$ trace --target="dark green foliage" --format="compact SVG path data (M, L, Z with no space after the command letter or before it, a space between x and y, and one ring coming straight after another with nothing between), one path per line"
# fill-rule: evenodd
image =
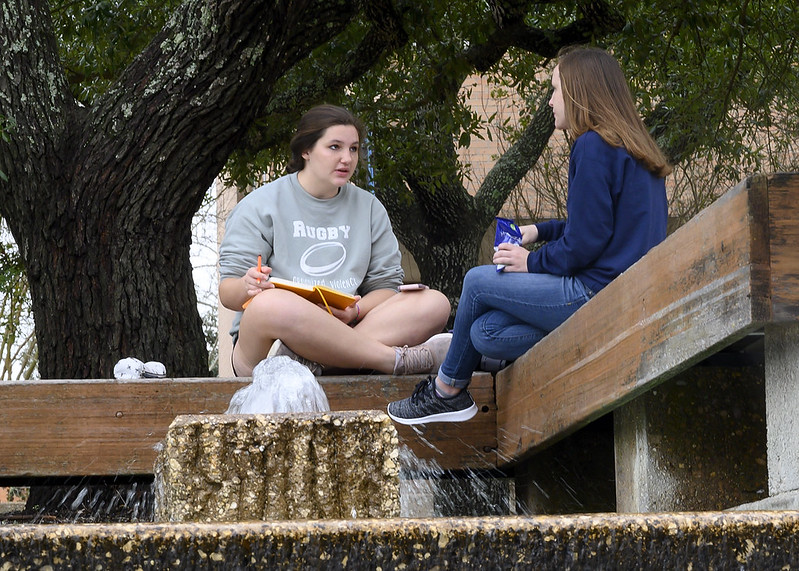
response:
M156 32L162 27L174 8L181 3L177 0L90 0L86 1L54 0L50 4L55 32L60 41L60 47L64 66L75 96L86 105L91 104L97 94L105 91L121 72L151 41Z
M30 220L59 219L57 212L70 212L73 179L95 167L99 191L108 192L114 182L132 196L136 183L155 188L181 212L168 236L187 235L191 208L196 208L212 175L201 170L227 161L224 176L242 186L254 184L262 172L281 175L287 158L287 143L298 117L311 106L324 101L346 105L363 118L369 129L369 166L358 173L357 182L374 191L388 207L395 230L420 265L421 279L457 298L464 272L476 263L480 238L531 168L554 195L543 200L557 208L563 205L563 186L557 179L562 158L549 154L539 162L553 129L547 104L548 78L557 51L564 45L588 43L610 48L622 62L647 125L675 163L673 213L684 220L751 171L795 168L794 142L797 138L797 62L795 30L799 29L799 13L791 1L656 0L456 1L375 0L370 2L316 2L312 16L261 33L281 36L282 55L291 65L275 66L274 77L250 77L236 99L215 107L214 78L207 75L195 87L190 75L147 66L167 49L191 44L194 51L174 51L187 69L201 60L192 59L204 41L220 52L244 40L223 26L211 34L202 17L247 13L240 2L153 0L76 1L54 0L49 3L51 22L35 21L34 26L53 26L65 77L77 105L60 93L53 97L68 112L66 138L54 137L26 155L16 155L7 135L27 126L0 123L0 191L10 227L18 234ZM103 134L115 100L123 103L121 119L163 111L158 128L141 124L140 147L127 146L124 165L114 156L91 155L92 165L71 163L84 155L86 136L94 129ZM525 103L513 121L478 115L468 103L467 77L480 76L498 96L516 92ZM192 134L193 121L158 129L184 113L189 99L202 106L203 118L226 126L204 144L176 144L176 127L184 138ZM458 154L482 138L503 137L505 153L487 175L476 175ZM144 84L163 71L174 73L170 92L146 110L130 80ZM63 185L63 193L32 215L32 196L42 197L54 180ZM73 236L52 234L57 253L81 256L82 244L68 246ZM137 230L125 244L126 252L153 237ZM173 275L148 268L149 283L167 282ZM50 162L46 178L34 160L65 150ZM21 200L20 181L32 173L31 193ZM179 176L160 178L163 163L173 165ZM108 307L101 287L92 298L97 307ZM201 61L206 70L229 65L229 61ZM0 29L19 31L14 22L0 18ZM106 115L91 117L106 94ZM522 205L517 210L537 217L540 208ZM288 4L276 2L261 13L288 9ZM148 159L164 154L177 159L145 164ZM136 228L164 232L160 226L149 222ZM97 236L113 236L113 226L96 231ZM99 121L82 129L83 115ZM8 38L0 37L0 54L6 52ZM108 198L125 207L125 195ZM0 88L0 104L11 102ZM146 215L148 222L165 209ZM42 265L35 256L25 262ZM88 311L81 319L93 323ZM313 28L313 39L302 35Z

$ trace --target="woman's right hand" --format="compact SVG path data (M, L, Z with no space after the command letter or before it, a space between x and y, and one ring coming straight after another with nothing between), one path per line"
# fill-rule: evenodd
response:
M276 287L269 280L269 276L271 273L271 268L267 266L263 266L260 269L256 266L248 269L246 274L242 278L244 282L248 296L253 297L264 290Z

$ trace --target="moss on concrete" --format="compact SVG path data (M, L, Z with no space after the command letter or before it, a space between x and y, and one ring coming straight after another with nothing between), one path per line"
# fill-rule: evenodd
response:
M397 432L387 415L376 410L320 413L289 413L262 415L189 415L177 417L170 427L156 462L156 521L199 522L283 519L392 517L400 514L398 443Z
M23 526L0 527L0 569L37 568L80 569L251 569L255 568L396 569L534 569L602 568L719 569L738 568L761 569L790 568L799 559L799 512L710 512L702 513L473 518L416 520L400 519L286 521L228 524L146 524Z

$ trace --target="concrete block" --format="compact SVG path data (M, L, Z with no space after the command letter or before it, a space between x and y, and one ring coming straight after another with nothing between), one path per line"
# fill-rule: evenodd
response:
M177 417L170 427L155 465L156 520L174 522L214 522L251 520L390 517L399 515L399 472L397 432L386 413L375 411L349 411L318 413L288 413L264 415L190 415Z
M616 451L616 498L618 512L645 512L725 509L764 498L767 494L764 376L763 368L758 366L722 367L697 366L675 377L618 409L614 413Z
M799 419L796 414L799 409L799 323L767 325L765 329L765 359L768 463L768 483L770 496L776 496L799 490Z

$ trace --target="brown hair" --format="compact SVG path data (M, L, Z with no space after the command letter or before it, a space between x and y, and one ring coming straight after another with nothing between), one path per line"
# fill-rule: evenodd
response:
M290 143L291 157L287 169L289 173L301 171L306 164L302 154L312 148L329 127L337 125L351 125L355 127L358 133L360 143L363 144L365 136L365 131L361 122L349 111L345 108L328 104L324 104L312 108L304 114L300 120L296 131Z
M623 147L648 170L658 176L663 177L673 171L665 156L647 130L636 109L630 90L620 66L615 58L602 49L581 47L562 50L558 57L558 65L564 102L564 110L568 126L568 133L574 140L588 130L593 130L612 146Z

